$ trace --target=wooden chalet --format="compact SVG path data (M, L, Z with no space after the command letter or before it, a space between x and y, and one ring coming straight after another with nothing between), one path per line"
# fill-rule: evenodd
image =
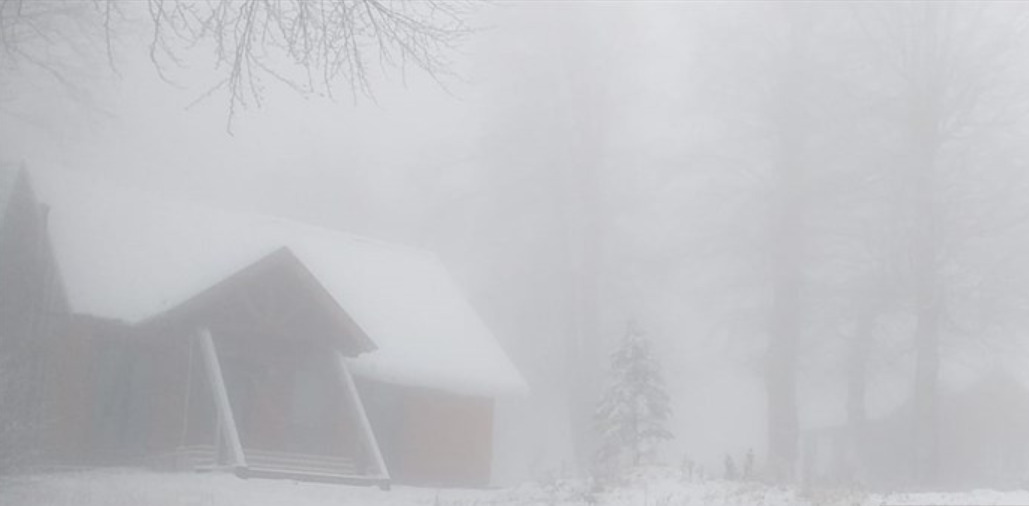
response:
M202 471L225 469L244 477L273 477L386 485L393 483L440 486L488 486L493 445L493 407L496 397L525 391L525 382L434 256L420 251L290 221L165 201L72 174L54 171L0 170L0 351L24 364L16 379L2 379L18 386L25 414L36 425L34 462L47 467L127 465Z

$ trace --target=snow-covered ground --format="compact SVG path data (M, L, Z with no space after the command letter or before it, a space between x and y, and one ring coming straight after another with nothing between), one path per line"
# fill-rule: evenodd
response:
M0 506L255 506L288 505L292 506L353 505L382 506L421 505L438 506L569 506L574 505L663 506L704 505L762 506L800 505L804 506L965 505L1029 505L1029 491L1010 492L976 491L967 493L872 495L838 492L801 495L789 489L719 481L683 482L673 472L651 473L622 487L592 494L584 483L577 481L559 481L545 485L533 484L494 490L463 490L398 487L386 492L373 487L357 487L276 480L242 480L230 475L169 474L131 470L105 470L86 472L23 476L0 481Z

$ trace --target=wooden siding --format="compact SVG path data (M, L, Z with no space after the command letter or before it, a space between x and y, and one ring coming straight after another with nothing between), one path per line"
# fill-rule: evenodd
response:
M493 435L493 399L458 395L428 389L391 385L369 380L360 380L359 387L392 478L396 483L429 486L470 487L484 487L490 484Z
M178 448L214 444L216 418L204 368L195 345L191 353L192 336L139 335L130 328L87 318L78 318L49 353L48 418L52 423L45 437L52 450L47 457L50 464L73 465L133 464L163 462L170 465ZM343 386L339 383L332 360L336 356L313 347L240 331L217 337L219 356L226 373L229 391L245 451L290 453L349 459L359 469L368 461Z

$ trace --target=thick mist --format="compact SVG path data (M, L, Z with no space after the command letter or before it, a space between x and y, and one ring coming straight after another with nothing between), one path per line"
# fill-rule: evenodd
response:
M808 486L944 491L980 488L1025 488L1029 475L1029 379L1026 373L1029 320L1029 129L1029 12L1025 3L561 2L473 3L461 11L470 30L446 53L446 71L431 75L415 66L371 59L365 93L344 82L306 92L273 78L262 79L255 98L240 104L214 86L222 77L203 44L156 63L149 49L153 30L143 4L123 6L109 33L84 21L57 26L54 56L68 65L36 65L11 51L0 56L0 162L33 170L61 171L165 199L338 230L432 252L529 386L525 393L498 397L492 409L492 484L598 476L598 449L610 443L597 418L623 344L644 335L670 408L662 426L674 437L657 441L642 460L698 476L729 478L729 459L746 480Z

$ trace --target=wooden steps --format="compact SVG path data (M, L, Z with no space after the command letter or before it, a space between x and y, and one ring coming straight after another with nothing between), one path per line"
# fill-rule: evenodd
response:
M334 475L358 475L358 470L356 464L351 458L345 457L313 455L250 449L244 449L247 467L251 469L271 469L299 473Z
M389 488L389 477L367 475L360 470L354 460L348 457L304 454L244 448L245 466L235 467L235 473L242 478L271 478L360 485L377 485L384 488ZM205 472L234 468L218 463L214 445L192 445L179 447L175 453L178 469Z
M178 447L174 454L177 469L184 470L192 470L200 472L216 469L218 465L216 451L214 445L192 445Z

